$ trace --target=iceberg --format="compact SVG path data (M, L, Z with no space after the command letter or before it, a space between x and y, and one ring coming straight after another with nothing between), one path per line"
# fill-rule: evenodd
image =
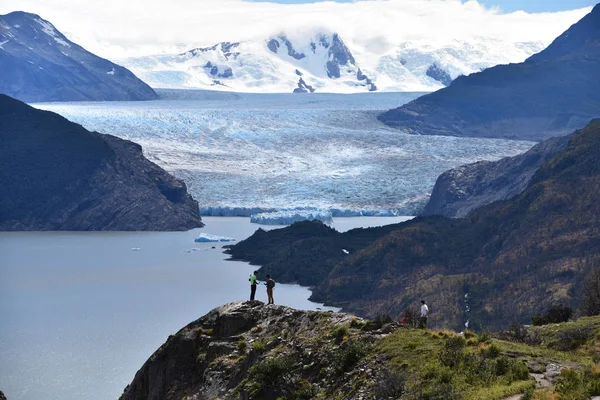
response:
M206 233L201 233L196 237L194 241L197 242L231 242L236 240L233 238L215 235L210 234Z
M251 215L251 222L254 223L266 225L289 225L301 221L309 221L318 220L325 223L332 223L332 213L328 210L281 210L281 211L262 213Z

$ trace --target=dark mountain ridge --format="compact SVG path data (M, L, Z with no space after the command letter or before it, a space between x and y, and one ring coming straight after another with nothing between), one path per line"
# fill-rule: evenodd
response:
M600 5L596 5L592 11L555 40L549 47L522 63L498 66L467 76L458 77L448 87L421 97L403 106L382 114L378 118L385 124L418 134L542 140L551 136L564 135L584 126L592 119L600 116Z
M127 69L95 55L69 40L50 23L37 15L18 11L0 16L0 88L0 92L26 102L77 101L153 100L157 98L156 93Z
M38 110L8 96L0 95L0 182L2 186L2 195L0 199L0 231L30 230L186 230L202 226L197 202L189 195L185 184L145 158L140 145L113 136L90 132L54 113Z
M423 216L434 215L443 215L449 217L463 217L473 210L496 201L509 199L523 192L527 187L536 172L543 163L565 148L569 141L569 136L561 136L548 139L536 145L528 151L513 157L507 157L494 162L482 161L457 167L441 174L436 181L429 200L422 214Z
M342 307L361 316L373 317L383 313L398 317L407 306L415 304L422 298L427 299L432 311L433 325L461 329L468 320L471 326L501 328L514 319L526 322L535 314L558 302L576 306L585 275L600 262L600 174L600 120L596 120L570 138L567 147L544 163L536 172L525 191L510 200L499 201L476 210L459 220L442 217L420 217L405 223L382 228L354 230L346 233L309 234L310 228L305 224L300 235L293 236L298 226L258 233L233 247L230 253L235 257L264 265L262 273L269 273L277 280L284 281L275 273L290 267L294 274L310 278L313 271L320 271L309 284L314 286L313 300ZM350 254L345 254L341 249L347 249L352 246ZM324 229L317 223L313 223L321 233Z

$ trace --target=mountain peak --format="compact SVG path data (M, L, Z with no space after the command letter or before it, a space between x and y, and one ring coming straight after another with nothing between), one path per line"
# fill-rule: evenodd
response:
M107 100L142 100L155 99L156 95L150 87L138 79L127 69L92 54L68 39L51 23L38 15L21 11L17 11L4 15L0 15L0 63L3 72L0 76L0 92L27 102L54 101Z

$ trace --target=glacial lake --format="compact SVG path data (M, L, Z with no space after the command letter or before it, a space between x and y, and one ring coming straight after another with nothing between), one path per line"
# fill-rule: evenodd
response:
M65 400L78 399L95 400L116 399L146 360L171 334L219 305L249 298L248 276L255 267L242 262L224 261L228 256L222 253L224 243L195 243L194 238L201 232L241 239L248 237L259 227L270 230L277 227L251 224L248 217L204 217L206 227L185 232L36 232L0 233L0 388L10 400ZM300 286L277 284L275 291L275 303L302 309L329 309L309 301L310 291ZM377 226L405 221L408 217L356 217L335 219L332 226L341 231L359 227ZM266 300L266 294L261 287L256 295L259 300Z

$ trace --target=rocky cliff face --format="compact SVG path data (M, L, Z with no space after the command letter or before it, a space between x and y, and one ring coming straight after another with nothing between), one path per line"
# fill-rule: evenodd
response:
M546 49L522 63L496 66L477 73L456 78L450 86L380 115L379 119L386 124L417 134L509 138L533 140L542 140L552 136L563 135L584 126L592 119L600 116L600 20L600 4L593 11L559 37Z
M149 100L158 98L156 93L127 69L94 55L76 44L70 41L49 22L34 14L22 12L14 12L0 16L0 92L27 102L74 101L95 100L99 101L130 100Z
M2 195L0 199L0 231L28 230L185 230L202 226L197 202L188 194L185 184L145 158L140 145L112 136L88 131L56 114L38 110L7 96L0 95L0 181L2 185Z
M535 146L526 153L513 157L508 157L495 162L483 161L462 166L445 172L438 177L430 198L422 214L426 216L431 215L443 215L449 217L463 217L473 210L496 201L509 199L523 192L527 187L535 173L543 163L565 148L571 136L564 136L549 139Z
M374 333L348 329L353 320L352 315L322 312L301 311L278 305L266 305L259 301L231 303L217 308L183 328L155 352L137 373L122 395L120 400L240 399L313 398L332 398L340 394L345 398L361 398L368 393L382 369L381 358L364 359L366 352L354 352L352 359L342 359L348 348L366 348L381 338L381 331ZM353 380L360 379L365 383L359 388L353 387ZM354 326L362 326L363 322L355 318ZM336 337L336 329L346 326L339 332Z

